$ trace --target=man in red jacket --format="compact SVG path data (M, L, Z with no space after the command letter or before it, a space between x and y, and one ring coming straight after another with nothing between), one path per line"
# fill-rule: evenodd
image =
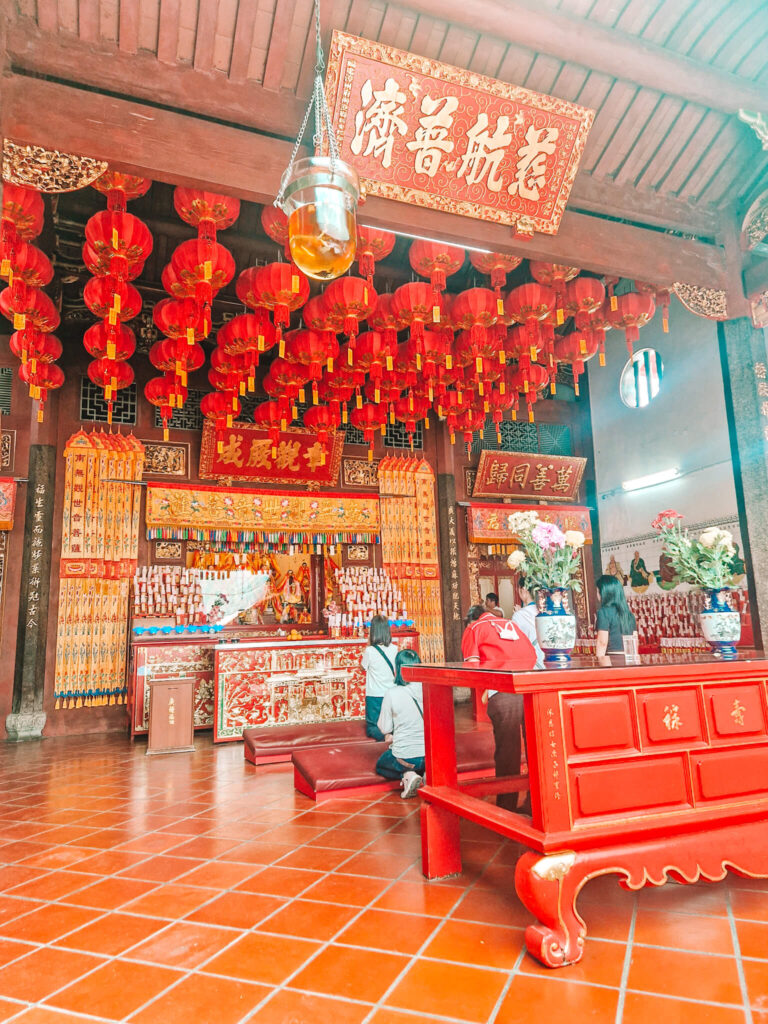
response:
M464 661L475 663L482 667L515 670L533 669L536 664L536 651L528 638L512 622L484 610L479 604L469 610L462 640L462 654ZM522 695L488 690L488 714L494 729L496 777L520 775L522 746L521 735L524 713L524 704ZM518 793L497 794L496 805L512 811L517 811Z

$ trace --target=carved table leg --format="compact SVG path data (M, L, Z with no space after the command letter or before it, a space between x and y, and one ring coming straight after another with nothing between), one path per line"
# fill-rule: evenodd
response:
M522 902L538 919L538 923L528 926L525 934L528 951L548 967L558 967L578 962L583 956L586 926L575 910L575 902L579 889L589 869L586 865L579 871L578 855L572 852L544 856L529 851L518 862L515 880L518 895Z

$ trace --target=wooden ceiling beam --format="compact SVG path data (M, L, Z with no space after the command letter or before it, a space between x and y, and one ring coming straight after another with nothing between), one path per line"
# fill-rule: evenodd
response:
M448 8L451 21L498 39L567 61L695 103L734 115L741 108L760 111L766 108L765 89L730 74L688 58L637 37L562 12L532 0L466 0L448 5L445 0L404 0L402 7L432 17L446 17Z
M107 160L116 168L176 184L220 190L256 202L270 202L275 195L290 154L290 142L126 100L96 94L89 90L8 73L0 82L0 125L4 136L20 143L37 144ZM439 238L476 248L517 252L525 257L578 264L586 269L666 284L680 280L712 288L723 288L728 277L723 248L566 210L558 236L537 235L530 243L517 243L508 227L372 197L361 210L361 221L407 235Z

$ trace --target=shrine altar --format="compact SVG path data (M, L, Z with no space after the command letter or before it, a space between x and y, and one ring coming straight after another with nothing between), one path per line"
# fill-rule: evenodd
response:
M420 789L423 872L429 878L441 878L461 872L459 821L463 817L529 847L516 866L517 895L537 920L526 929L528 951L550 968L580 961L588 926L574 906L582 885L598 875L616 873L623 888L634 890L672 880L684 883L722 880L729 871L745 877L768 877L768 662L762 652L752 651L729 663L713 657L640 656L638 664L626 665L623 657L574 659L570 667L513 673L455 664L405 669L404 677L423 682L427 784ZM453 686L516 692L524 697L529 777L457 783L454 731ZM481 799L490 794L530 788L532 817L507 811Z

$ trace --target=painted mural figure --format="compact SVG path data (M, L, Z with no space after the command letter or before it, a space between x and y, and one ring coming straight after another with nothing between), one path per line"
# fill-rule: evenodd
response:
M644 561L640 555L639 551L635 551L633 557L630 567L630 584L635 591L643 592L647 589L652 576L648 571Z
M670 590L677 586L680 581L678 576L673 567L670 557L667 553L662 552L659 561L659 569L655 574L658 583L661 588L665 590Z
M607 575L612 576L619 580L622 585L625 585L627 581L627 577L621 565L617 562L616 557L612 554L605 571Z

